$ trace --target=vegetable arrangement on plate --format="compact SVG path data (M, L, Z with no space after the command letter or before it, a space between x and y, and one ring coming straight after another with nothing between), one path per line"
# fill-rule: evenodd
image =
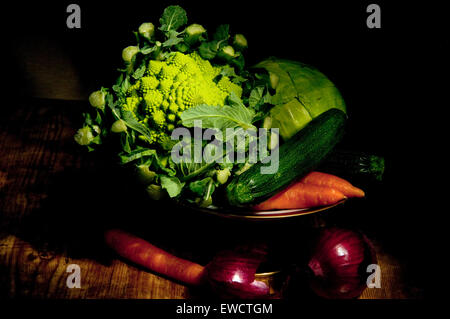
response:
M326 76L313 67L298 62L271 57L250 67L246 66L244 56L248 43L244 35L231 33L230 25L220 25L213 33L198 23L189 24L185 10L178 6L169 6L164 10L158 24L147 22L141 24L135 34L136 42L122 51L123 64L115 84L108 88L104 87L88 96L92 108L84 114L84 124L75 135L75 141L91 150L106 149L114 155L120 165L132 170L151 198L157 200L168 199L200 207L247 207L258 210L314 207L334 204L346 198L364 196L364 192L337 176L315 172L324 163L333 163L332 168L339 172L351 170L356 174L364 170L358 166L362 157L347 160L355 165L349 167L335 147L342 137L347 118L345 102L338 90ZM385 163L375 160L377 177L381 176ZM258 146L256 157L252 157L254 146Z
M364 197L366 193L343 178L381 179L384 171L383 158L370 154L336 149L336 144L342 139L347 119L346 105L339 91L329 79L315 68L296 61L270 57L248 68L243 55L249 46L244 34L232 33L229 25L220 25L213 33L198 23L188 24L186 12L179 6L169 6L164 10L158 24L147 22L141 24L135 33L136 43L125 48L122 53L123 64L115 84L108 88L103 87L89 95L91 109L84 113L84 124L75 135L76 142L92 151L107 151L122 166L130 170L153 200L170 200L204 209L215 208L221 212L244 208L248 212L267 214L276 211L332 206L350 197ZM242 247L237 250L220 252L205 266L177 257L133 235L118 229L109 229L104 233L106 244L121 256L152 271L192 286L208 284L225 295L247 298L270 296L269 286L254 276L266 256L266 251L260 247ZM366 238L358 233L341 229L323 230L317 241L315 250L304 269L310 275L309 282L311 289L324 298L353 298L360 294L366 283L359 271L377 259ZM345 252L336 249L344 247Z

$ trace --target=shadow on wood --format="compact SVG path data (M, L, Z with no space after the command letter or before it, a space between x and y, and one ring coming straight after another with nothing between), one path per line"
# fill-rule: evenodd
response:
M147 240L151 243L175 255L201 264L206 265L219 250L231 248L244 243L264 243L269 245L271 260L265 266L268 271L293 262L300 256L307 245L308 232L305 226L313 223L311 217L306 220L270 222L234 221L182 208L167 202L154 202L147 197L144 188L135 182L132 175L127 171L105 165L104 158L92 156L93 164L90 169L68 168L63 172L49 176L47 197L42 200L42 204L32 212L23 221L23 225L17 235L30 243L45 255L63 254L71 258L90 258L107 266L115 256L106 246L103 240L103 231L110 227L117 227L133 233Z

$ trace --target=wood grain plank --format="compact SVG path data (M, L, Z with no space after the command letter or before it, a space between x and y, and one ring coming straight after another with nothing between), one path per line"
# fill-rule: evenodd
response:
M379 267L380 265L381 275L380 288L366 288L360 297L360 299L406 299L406 294L400 280L402 272L400 264L396 261L394 257L382 252L381 247L376 247L378 262Z
M163 299L167 298L174 299L186 298L188 294L185 286L176 283L118 260L116 260L107 266L98 263L89 259L73 259L62 254L43 258L39 257L40 252L34 248L30 244L12 235L3 238L0 242L0 263L2 267L2 295L10 297L24 297L62 299L99 299L103 298L110 299ZM69 274L66 267L71 264L77 264L81 270L81 288L68 288L66 283ZM6 267L7 272L3 271Z

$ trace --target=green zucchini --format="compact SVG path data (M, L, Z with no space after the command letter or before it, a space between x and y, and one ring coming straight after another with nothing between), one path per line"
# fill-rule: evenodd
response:
M318 169L321 171L333 174L345 178L360 178L369 181L373 180L380 181L382 180L385 168L385 162L383 157L376 155L364 152L349 150L334 149L324 160Z
M331 109L321 114L312 120L300 131L279 147L279 160L278 171L273 174L261 174L260 168L266 165L260 162L255 164L242 174L234 177L227 186L226 191L228 201L231 206L242 206L256 204L272 196L298 178L300 178L318 166L321 162L329 153L343 136L346 117L345 113L338 109Z

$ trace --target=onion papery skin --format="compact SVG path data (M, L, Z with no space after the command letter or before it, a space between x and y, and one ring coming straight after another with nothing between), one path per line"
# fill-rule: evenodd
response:
M366 280L370 274L366 271L368 265L377 263L376 255L373 246L366 236L360 232L352 230L333 227L322 229L319 234L310 259L309 258L308 266L311 276L309 281L311 289L320 297L328 299L350 299L359 297L367 286Z

